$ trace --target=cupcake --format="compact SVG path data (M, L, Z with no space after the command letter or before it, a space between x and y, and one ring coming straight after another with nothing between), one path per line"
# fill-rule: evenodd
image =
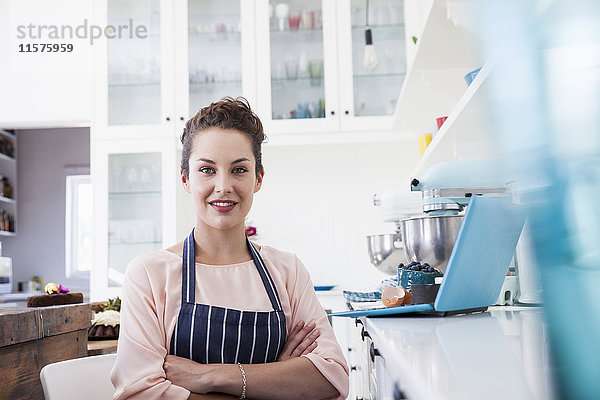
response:
M91 326L88 331L88 337L90 340L107 339L117 339L119 334L120 324L120 309L121 301L118 297L115 299L109 299L107 303L93 306L94 311L98 311L94 315Z

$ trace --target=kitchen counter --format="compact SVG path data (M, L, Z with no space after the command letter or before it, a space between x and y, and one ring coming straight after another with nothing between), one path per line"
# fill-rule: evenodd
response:
M420 316L396 318L361 318L376 350L382 357L374 365L385 370L385 374L378 374L377 387L386 389L378 389L377 398L403 398L400 393L404 394L406 398L423 400L430 399L553 399L550 371L547 328L543 320L543 309L530 307L490 307L487 312L469 315L445 317Z
M92 311L90 304L73 304L56 306L31 308L21 307L0 307L0 357L3 366L0 370L0 380L3 388L0 394L0 399L38 399L43 398L43 394L39 374L42 367L53 362L87 356L87 331L91 323Z

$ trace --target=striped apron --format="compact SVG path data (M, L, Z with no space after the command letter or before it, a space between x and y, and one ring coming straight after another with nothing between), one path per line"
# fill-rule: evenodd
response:
M190 359L196 362L205 364L214 363L264 363L276 361L286 341L286 321L274 283L261 257L246 236L247 244L273 307L274 311L265 312L240 310L195 303L195 260L194 229L184 242L182 262L182 292L181 307L170 344L170 354Z

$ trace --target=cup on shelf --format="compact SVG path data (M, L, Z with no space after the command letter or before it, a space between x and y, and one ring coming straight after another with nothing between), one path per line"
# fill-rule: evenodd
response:
M308 118L310 117L309 110L309 103L307 102L297 103L297 107L294 112L294 118Z
M319 118L320 116L320 106L319 101L313 101L308 104L309 117L312 118Z
M436 121L438 130L439 130L448 117L447 116L443 116L443 117L436 118Z
M300 22L301 16L299 13L290 13L288 17L289 27L290 30L298 30L300 26Z
M426 134L422 134L418 136L418 140L420 152L420 156L422 157L427 147L431 141L432 139L432 134L428 133Z
M296 80L298 77L298 63L297 59L293 56L291 55L287 55L285 59L286 77L289 80Z
M311 81L311 85L316 86L320 86L323 76L323 60L310 60L308 64L309 74Z
M301 18L302 28L307 29L314 29L315 27L315 11L303 10L301 16Z
M468 73L464 76L465 81L466 81L468 86L470 86L470 85L477 75L481 69L482 68L478 68L478 69L472 71Z
M286 67L284 62L282 61L277 61L274 66L272 72L272 79L279 80L286 79Z
M275 7L275 14L278 19L278 24L280 32L285 30L285 20L288 16L289 12L289 5L284 3L278 3Z

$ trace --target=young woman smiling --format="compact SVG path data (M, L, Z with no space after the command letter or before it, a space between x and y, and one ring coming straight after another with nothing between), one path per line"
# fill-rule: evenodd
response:
M124 284L120 334L117 360L110 376L116 388L115 399L135 398L152 399L222 398L299 399L346 398L348 391L348 369L327 317L316 296L307 270L294 254L251 243L245 235L245 218L251 209L254 195L262 186L264 174L260 147L265 138L261 122L243 98L225 98L203 109L187 123L181 138L183 146L180 178L184 188L191 195L195 212L195 227L184 241L166 249L137 257L128 265Z

